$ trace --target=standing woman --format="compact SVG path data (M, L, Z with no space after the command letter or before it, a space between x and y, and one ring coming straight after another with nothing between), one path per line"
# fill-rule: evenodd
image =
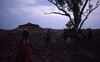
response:
M24 30L22 34L22 37L19 43L18 44L18 51L16 57L16 62L30 62L30 48L32 48L32 46L29 41L28 39L29 35L29 32L26 30Z

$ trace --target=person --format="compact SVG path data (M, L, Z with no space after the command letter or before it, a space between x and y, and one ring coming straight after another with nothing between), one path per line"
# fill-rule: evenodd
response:
M17 46L18 50L16 57L16 62L30 62L30 48L34 49L33 48L31 44L28 39L29 35L29 34L28 30L24 30L22 34L22 37L20 41Z
M50 38L50 30L47 30L46 37L46 42L45 43L46 47L49 47L51 39Z
M50 38L50 30L47 30L46 37L46 42L50 42L51 41Z
M63 35L64 43L65 43L67 39L67 29L64 29L64 34L63 32L64 37Z
M68 29L64 29L63 35L64 43L63 41L66 52L68 50L70 50L70 44L71 38L70 33L71 35L71 29L67 30Z
M89 27L88 29L88 31L87 35L88 35L87 39L90 41L92 41L92 37L93 39L92 35L92 31Z
M79 47L79 46L78 42L79 44L78 34L77 30L73 29L71 35L71 44L72 54L72 62L74 61L75 62L76 62L78 57L77 56L79 55L77 55Z

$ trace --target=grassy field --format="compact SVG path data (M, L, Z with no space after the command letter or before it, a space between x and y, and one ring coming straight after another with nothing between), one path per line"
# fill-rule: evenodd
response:
M50 36L51 42L48 44L46 45L46 39L45 41L46 37L47 29L42 29L42 28L40 29L29 29L30 35L29 39L31 42L33 46L34 50L33 52L31 49L31 62L71 62L72 59L73 61L72 56L72 52L66 45L68 44L63 43L64 39L63 41L63 30L57 30L51 29L50 32ZM19 41L21 37L21 33L22 35L23 30L15 29L13 30L0 30L0 62L15 62L15 59L17 51L17 46L16 48L18 41L19 43ZM97 30L92 30L93 34L93 38L92 41L88 41L87 39L83 40L80 41L79 46L80 47L78 53L77 52L78 57L77 58L77 62L100 62L100 47L99 49L100 45L100 31L99 29ZM84 31L86 31L85 29ZM48 48L47 46L48 45Z

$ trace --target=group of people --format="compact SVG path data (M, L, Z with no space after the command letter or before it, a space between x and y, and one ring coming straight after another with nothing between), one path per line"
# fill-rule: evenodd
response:
M18 50L16 57L16 62L30 62L30 56L31 58L30 49L34 50L34 49L29 40L28 41L29 35L29 34L28 30L24 30L22 34L21 40L20 41L17 46ZM73 58L74 60L77 55L77 52L79 48L79 44L77 43L81 42L79 41L83 39L81 39L82 37L82 33L80 29L79 31L77 30L70 29L70 30L65 29L64 32L63 36L64 35L63 39L64 37L64 43L69 46L69 49L70 47L73 52ZM46 39L47 45L48 47L48 43L51 41L50 36L50 32L48 29L46 36L47 34ZM88 29L88 39L91 40L92 40L92 33L91 29Z
M87 30L83 32L82 30L68 29L70 30L65 29L64 31L64 35L63 39L64 37L64 42L67 46L72 52L73 61L72 62L74 61L75 62L75 60L76 60L78 55L77 54L78 51L80 47L81 41L84 41L82 40L87 41L92 41L93 39L92 35L93 36L92 30L89 28Z

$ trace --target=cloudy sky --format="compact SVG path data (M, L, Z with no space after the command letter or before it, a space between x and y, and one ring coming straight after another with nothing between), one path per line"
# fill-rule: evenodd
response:
M58 11L56 7L49 2L47 1L49 0L0 0L0 28L3 29L13 29L17 27L19 26L17 25L23 25L21 24L30 23L37 24L44 28L50 28L57 29L61 29L65 28L65 25L69 20L70 19L64 16L58 15L51 14L53 15L46 15L45 16L44 11L47 12L54 11ZM96 10L91 13L89 17L86 21L83 26L83 28L100 28L100 8L99 6ZM95 1L93 0L93 3L94 5L96 0Z

